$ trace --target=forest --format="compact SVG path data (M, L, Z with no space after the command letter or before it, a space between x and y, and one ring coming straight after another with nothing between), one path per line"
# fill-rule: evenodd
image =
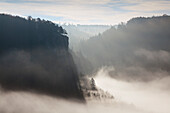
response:
M41 20L40 18L34 19L30 16L26 19L21 17L8 15L2 13L0 16L0 75L0 83L2 87L6 90L19 90L24 91L22 90L28 91L46 94L49 95L58 96L68 98L75 98L83 100L83 96L81 90L77 70L73 60L72 56L69 51L68 46L68 38L65 34L67 33L62 27L57 25L50 21Z

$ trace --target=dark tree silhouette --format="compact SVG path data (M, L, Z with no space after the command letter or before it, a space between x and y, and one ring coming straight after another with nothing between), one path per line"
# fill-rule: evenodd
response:
M66 31L61 27L54 23L50 21L41 20L40 18L34 20L30 15L27 19L16 16L7 15L3 14L0 14L0 84L4 89L11 90L22 90L33 91L46 94L68 98L75 98L84 99L81 90L78 77L77 70L75 66L71 55L68 49L68 38L66 35Z

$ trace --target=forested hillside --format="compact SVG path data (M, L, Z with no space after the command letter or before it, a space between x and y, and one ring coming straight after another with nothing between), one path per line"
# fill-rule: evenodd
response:
M157 71L170 72L170 31L169 33L170 25L170 16L166 15L155 17L147 17L149 18L142 17L134 18L128 21L126 24L122 23L117 26L117 28L112 27L112 28L106 31L102 34L94 37L92 37L88 40L81 43L80 50L81 54L92 64L93 70L97 70L103 66L114 66L115 70L111 75L115 77L120 77L121 75L125 75L132 76L127 79L136 78L144 77L141 79L146 79L148 74L152 75L152 73ZM125 72L127 74L121 74ZM127 77L121 77L125 79ZM154 76L159 76L158 74Z
M0 17L0 84L2 88L8 91L13 90L23 90L35 92L57 96L68 98L74 98L83 99L83 97L80 86L76 66L75 68L74 62L70 53L68 49L68 37L65 35L66 31L61 27L55 24L50 21L42 20L40 18L34 19L32 17L28 17L28 19L22 18L17 16L13 16L4 14L1 14Z

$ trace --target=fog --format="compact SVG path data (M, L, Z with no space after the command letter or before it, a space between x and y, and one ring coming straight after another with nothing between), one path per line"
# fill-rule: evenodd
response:
M170 81L170 77L164 77L160 79L155 79L151 81L147 82L139 82L134 81L128 82L123 80L119 80L112 78L109 76L109 72L116 70L112 67L103 67L95 74L94 74L97 86L110 93L115 97L115 99L111 101L107 100L102 101L92 100L88 101L85 103L80 103L75 100L66 100L58 98L45 95L38 94L27 92L19 91L21 92L6 92L2 90L1 89L0 96L0 113L48 113L61 113L59 112L66 113L102 113L104 112L111 113L115 112L120 113L166 113L170 112L169 106L170 104L170 91L169 87Z
M81 45L79 45L82 41L87 40L91 37L100 34L98 33L102 33L108 29L112 28L111 27L110 25L78 25L80 24L76 25L68 24L69 25L64 24L62 25L61 25L67 32L69 39L69 46L72 50L77 51L79 50L79 46Z
M145 112L136 108L135 106L128 104L120 102L106 103L94 102L90 102L86 104L81 104L76 102L72 102L67 100L57 99L59 98L54 98L47 96L34 94L23 92L11 92L5 93L1 92L0 97L0 113L43 113L61 113L59 112L66 113L101 113L105 112L110 113L116 112L121 113L145 113Z
M169 107L170 103L170 86L169 88L170 82L170 77L165 75L165 77L154 79L150 81L146 82L140 81L133 81L129 82L112 78L109 75L109 71L114 71L114 68L112 67L105 67L96 73L96 75L95 79L97 85L111 93L115 96L115 101L123 102L126 103L131 104L142 110L145 110L149 112L158 113L169 113L170 111Z

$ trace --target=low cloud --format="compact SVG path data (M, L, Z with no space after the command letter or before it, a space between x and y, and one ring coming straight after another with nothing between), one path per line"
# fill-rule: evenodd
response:
M161 75L164 77L160 78L155 78L149 81L138 81L134 80L130 81L125 81L120 79L112 78L108 75L111 70L114 71L116 70L112 67L103 67L105 68L101 68L95 76L96 84L97 85L103 89L114 95L116 101L127 103L128 103L135 106L137 108L146 111L150 113L166 113L170 112L169 106L168 106L170 103L170 89L169 85L170 81L170 77L166 75L168 73L161 73ZM160 74L158 71L153 74ZM143 70L143 74L145 70ZM125 74L127 73L123 73L121 74ZM124 75L124 77L126 76L128 75Z
M102 103L103 102L97 101L99 102L90 101L85 104L79 103L75 101L71 101L58 98L55 98L47 96L29 93L27 92L9 92L7 93L0 90L0 112L3 113L31 113L69 113L67 112L72 113L102 113L104 112L111 113L115 112L120 113L148 113L150 112L146 112L137 108L133 105L123 102L115 101L111 103L106 101Z
M67 113L101 113L105 112L110 113L116 112L117 113L166 113L170 112L169 108L170 100L170 90L169 85L170 77L166 76L160 79L154 79L148 82L140 81L141 82L133 81L129 82L109 77L109 73L110 71L114 71L116 70L112 67L103 67L96 73L94 78L96 82L96 85L106 91L107 91L113 95L114 95L115 99L112 101L95 101L93 100L89 101L88 100L86 104L79 103L75 101L68 100L57 98L52 97L45 95L36 94L28 92L13 92L15 91L9 92L5 92L1 90L0 91L0 112L5 113L16 113L14 112L21 113L46 113L46 112L50 113L54 113L58 112Z

